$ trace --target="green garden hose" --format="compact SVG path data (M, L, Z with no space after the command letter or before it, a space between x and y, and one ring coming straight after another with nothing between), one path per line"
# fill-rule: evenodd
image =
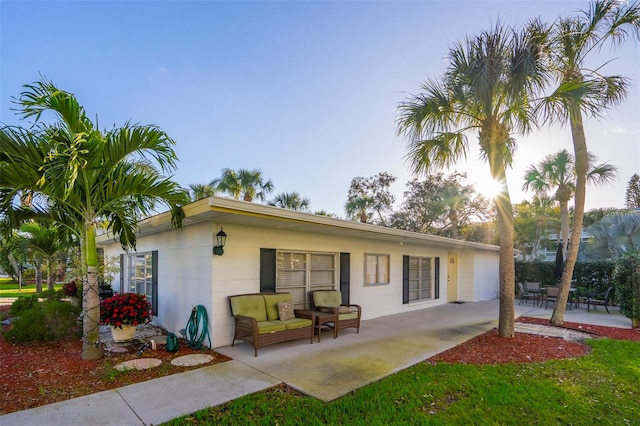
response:
M202 344L206 336L208 339L210 349L211 347L211 341L208 329L208 320L206 310L203 305L198 305L193 308L185 330L185 337L189 346L193 349L197 350L202 348Z

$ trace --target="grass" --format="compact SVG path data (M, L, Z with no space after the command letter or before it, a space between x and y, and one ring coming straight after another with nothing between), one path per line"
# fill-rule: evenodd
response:
M219 425L325 425L329 424L368 425L405 424L435 425L448 424L471 425L576 424L623 425L640 424L640 342L633 342L603 339L587 341L593 348L589 355L580 358L527 364L478 365L444 364L418 364L329 403L324 403L314 398L277 388L243 397L223 405L209 408L169 421L166 425L214 424Z
M23 285L21 290L18 289L18 282L13 281L9 278L0 278L0 298L5 297L29 297L36 293L36 288L35 284ZM58 290L62 288L63 284L58 284L54 286L55 290ZM46 283L43 283L43 288L45 291L47 287Z

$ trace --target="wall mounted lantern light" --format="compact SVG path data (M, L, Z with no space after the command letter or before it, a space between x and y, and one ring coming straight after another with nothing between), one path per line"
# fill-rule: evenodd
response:
M216 235L218 245L213 247L213 254L220 256L224 255L224 251L223 249L225 245L226 241L227 235L223 230L222 226L221 229Z

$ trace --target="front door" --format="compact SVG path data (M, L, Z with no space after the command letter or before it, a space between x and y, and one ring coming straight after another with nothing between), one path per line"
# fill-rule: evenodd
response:
M458 286L458 258L457 253L448 253L448 266L447 270L448 274L447 281L447 302L454 302L458 300L457 290Z

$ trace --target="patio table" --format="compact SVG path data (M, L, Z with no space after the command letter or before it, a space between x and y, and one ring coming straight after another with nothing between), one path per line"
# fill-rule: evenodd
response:
M337 331L336 322L338 318L337 314L317 311L315 313L316 323L318 335L318 342L320 342L322 327L331 327L326 324L333 322L334 340L337 336Z
M571 310L572 306L579 308L579 300L577 296L577 288L570 287L568 297L567 303L570 310ZM543 301L543 299L546 294L546 291L547 287L542 287L540 290L540 304L542 307Z

